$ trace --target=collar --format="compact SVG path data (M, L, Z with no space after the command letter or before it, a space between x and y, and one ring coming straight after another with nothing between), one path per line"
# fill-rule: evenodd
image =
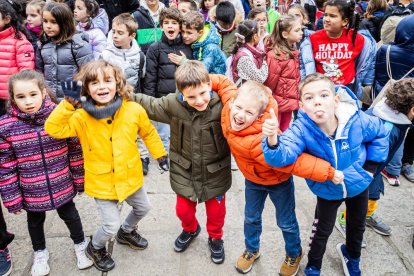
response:
M236 29L235 23L234 21L230 29L224 29L217 21L213 21L215 22L213 23L216 27L219 33L219 34L224 35L226 35L230 33Z

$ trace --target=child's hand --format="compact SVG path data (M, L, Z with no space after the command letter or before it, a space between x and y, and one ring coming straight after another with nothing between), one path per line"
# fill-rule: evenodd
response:
M70 102L70 103L76 107L80 102L81 100L81 86L77 81L69 80L68 81L62 82L61 83L61 87L65 96L65 99ZM74 100L71 101L70 98Z
M169 171L169 163L168 156L164 156L157 159L158 165L158 167L161 173L162 174L167 171Z
M344 179L344 175L342 171L336 170L335 171L334 176L332 180L333 183L335 184L339 184L343 183Z
M182 55L178 55L173 53L168 54L168 58L169 58L171 62L177 65L182 65L187 59L183 52L181 50L180 53Z
M277 135L279 126L278 120L276 116L273 108L271 108L270 111L271 118L270 119L266 119L262 126L262 132L264 136L267 136L268 142L269 145L272 146L276 145L278 143L278 139Z
M16 212L14 212L15 215L19 215L23 213L24 212L20 210Z

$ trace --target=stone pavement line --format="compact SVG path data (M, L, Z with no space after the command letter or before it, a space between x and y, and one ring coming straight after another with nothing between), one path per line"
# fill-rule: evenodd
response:
M398 247L392 240L391 237L387 236L381 236L394 250L397 254L397 256L398 256L405 267L406 269L414 275L414 267L413 265L407 257Z

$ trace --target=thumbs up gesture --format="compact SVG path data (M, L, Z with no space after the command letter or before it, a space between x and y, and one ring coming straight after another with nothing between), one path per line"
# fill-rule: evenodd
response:
M271 147L272 146L276 145L278 142L277 134L279 126L278 120L273 108L271 108L269 112L270 112L271 118L265 120L265 121L262 126L262 131L263 135L268 137L268 143Z

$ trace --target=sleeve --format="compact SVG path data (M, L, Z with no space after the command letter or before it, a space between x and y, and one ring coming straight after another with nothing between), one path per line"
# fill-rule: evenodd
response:
M366 161L383 162L387 159L389 148L389 131L384 126L380 118L368 115L362 112L360 113L361 119L361 125L363 129L363 143L365 143L367 155L366 156Z
M140 5L138 0L127 0L127 5L126 10L122 11L124 13L126 12L131 13L138 9Z
M35 67L35 55L34 51L33 46L27 39L21 39L23 40L18 40L16 44L16 62L19 69L19 71L21 71L25 69L34 69Z
M90 61L94 60L94 57L91 45L87 44L89 43L84 43L84 45L77 50L75 52L75 56L77 64L80 66L89 62Z
M265 82L268 76L268 66L266 61L264 60L262 64L261 68L257 68L253 61L247 56L243 56L241 57L240 57L237 64L237 68L239 77L245 80L253 80L258 82L263 83Z
M225 105L235 96L237 92L237 88L232 81L231 81L226 77L224 75L216 74L210 74L210 78L211 82L212 90L213 91L217 92L223 104L224 105Z
M156 44L152 44L147 51L146 56L146 75L144 81L143 93L149 96L155 97L156 93L158 77L158 62L156 54L156 47L153 46Z
M77 192L83 192L84 190L84 163L82 149L78 137L73 137L75 138L67 138L69 163L72 176L75 187Z
M23 197L19 187L18 173L17 166L17 160L12 149L11 144L6 141L0 136L0 192L3 203L10 213L14 213L20 211L23 207Z
M268 75L268 77L264 84L268 86L272 91L273 92L275 92L275 90L279 81L279 80L281 73L281 68L280 64L276 58L271 55L272 56L267 56L267 62L269 70Z
M78 120L73 116L77 110L73 107L70 103L63 99L49 116L45 123L45 131L51 136L58 139L62 139L66 138L79 136L78 132L81 128Z
M92 50L94 57L95 60L98 60L102 53L106 47L107 43L106 37L103 32L99 29L96 29L96 36L94 42L92 46Z
M169 107L169 102L175 100L176 94L172 93L160 98L156 98L140 93L134 95L134 101L140 104L144 108L146 112L148 117L152 120L168 124L170 124L171 120L171 111Z
M217 50L219 50L220 49L216 46L211 44L204 49L200 49L200 51L203 51L202 55L202 59L201 61L204 65L206 68L208 72L212 72L214 69L214 65L215 57Z

